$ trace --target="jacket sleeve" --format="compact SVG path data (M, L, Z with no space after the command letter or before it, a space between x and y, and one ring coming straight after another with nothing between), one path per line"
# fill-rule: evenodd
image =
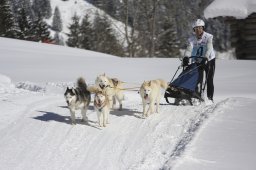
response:
M213 50L213 36L210 36L207 42L207 47L206 51L205 56L208 60L210 60L210 56Z

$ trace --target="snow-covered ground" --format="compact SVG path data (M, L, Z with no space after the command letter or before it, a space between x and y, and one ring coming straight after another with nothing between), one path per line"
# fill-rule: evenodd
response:
M161 98L160 113L152 115L146 119L142 118L142 109L141 100L137 91L125 91L126 98L123 105L124 111L110 111L110 124L105 128L100 128L97 123L96 114L91 103L88 113L89 124L84 124L79 121L77 125L70 125L70 115L63 96L66 86L73 86L79 76L83 76L89 84L93 84L97 75L105 73L111 77L116 77L126 82L126 87L138 87L145 80L161 78L170 81L180 63L178 59L119 58L114 56L88 51L53 45L0 38L0 110L1 114L0 125L0 169L61 170L75 169L106 170L156 170L160 169L187 170L228 170L239 170L243 169L252 170L256 168L255 146L256 138L256 116L255 112L256 106L256 61L224 60L218 59L216 64L215 87L215 101L214 105L186 106L180 106L166 105L165 99ZM81 119L79 112L76 119Z

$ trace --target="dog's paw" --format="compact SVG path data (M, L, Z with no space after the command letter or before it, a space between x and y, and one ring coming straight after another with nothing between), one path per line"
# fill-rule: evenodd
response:
M81 119L81 123L88 123L88 119L83 120L85 119Z

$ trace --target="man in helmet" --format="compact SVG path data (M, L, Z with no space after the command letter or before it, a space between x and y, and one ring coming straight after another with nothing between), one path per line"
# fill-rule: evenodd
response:
M194 33L195 33L193 37L189 38L188 45L185 54L185 56L191 56L195 57L195 61L197 60L196 57L203 57L207 59L202 61L208 61L206 62L201 64L205 64L205 69L207 81L207 96L210 101L213 102L214 86L213 81L215 70L215 53L213 47L213 35L210 34L204 31L205 25L204 21L200 19L197 19L192 25L192 26Z

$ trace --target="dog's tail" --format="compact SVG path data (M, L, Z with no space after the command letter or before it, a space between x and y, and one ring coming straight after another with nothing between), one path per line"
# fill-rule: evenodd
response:
M88 86L87 89L89 92L97 94L96 93L102 92L102 88L101 90L98 86L93 85L95 86Z
M78 78L77 82L77 86L84 92L87 92L87 85L84 79L85 78L79 77L81 78Z
M165 80L161 79L158 79L159 82L161 87L165 90L168 88L168 84Z

